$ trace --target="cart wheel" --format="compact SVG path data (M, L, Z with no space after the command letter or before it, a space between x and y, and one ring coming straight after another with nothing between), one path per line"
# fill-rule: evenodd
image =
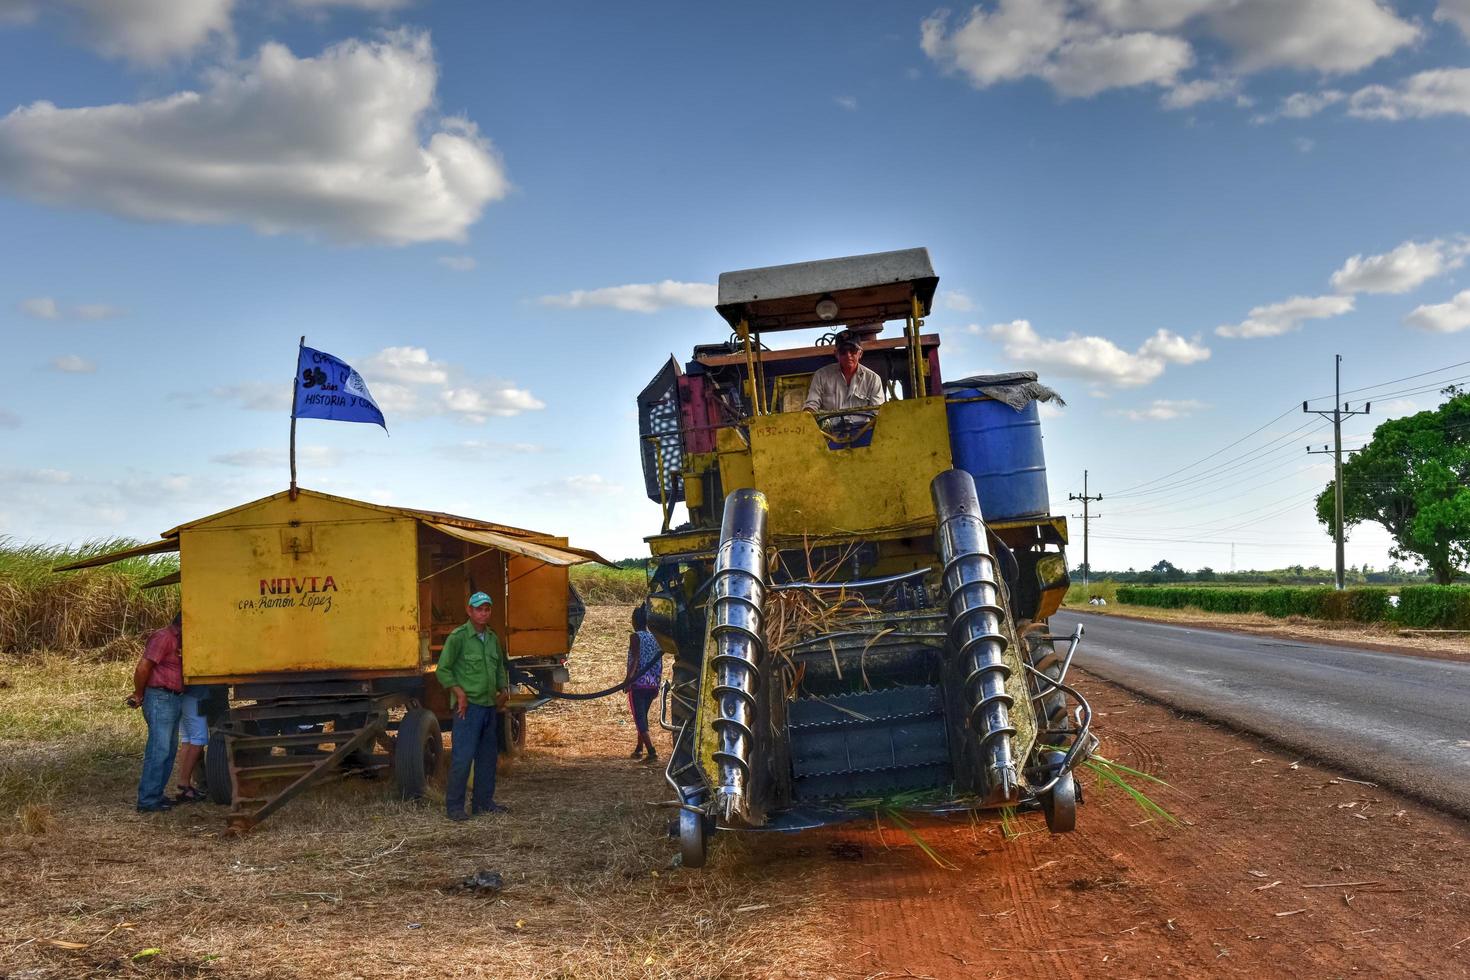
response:
M393 764L396 790L401 800L416 800L422 798L428 785L439 774L444 754L442 736L438 720L430 710L416 707L405 714L399 726L395 742Z
M1076 825L1076 808L1078 797L1077 787L1072 772L1067 772L1057 783L1052 790L1042 796L1041 801L1043 811L1048 828L1052 833L1065 833L1073 831Z
M707 853L707 830L704 815L685 810L680 810L678 820L678 834L681 866L687 868L700 868L705 865Z
M498 746L501 755L514 759L520 758L524 754L526 742L526 712L522 710L512 710L501 713Z
M207 794L213 803L228 807L233 802L232 785L230 774L230 755L227 738L223 732L210 732L204 759L204 767Z

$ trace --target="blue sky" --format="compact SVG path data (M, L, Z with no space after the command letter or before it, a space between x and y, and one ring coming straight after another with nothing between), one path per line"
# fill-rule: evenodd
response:
M710 303L720 270L926 245L942 280L934 314L946 375L1035 369L1069 400L1045 421L1051 489L1059 513L1089 470L1091 492L1104 494L1091 555L1097 567L1210 566L1243 568L1332 561L1308 499L1329 473L1299 402L1332 392L1333 353L1343 354L1343 386L1374 400L1373 415L1347 423L1345 445L1358 446L1381 419L1434 406L1436 382L1470 375L1470 0L1028 0L950 10L905 3L754 5L713 12L684 5L500 5L364 0L0 1L0 334L0 534L55 543L117 533L148 538L175 524L285 487L288 386L298 336L358 366L383 406L391 429L302 421L300 483L311 488L559 531L615 557L638 554L659 513L641 494L632 399L665 358L726 334ZM1386 535L1363 527L1348 542L1350 563L1388 564Z

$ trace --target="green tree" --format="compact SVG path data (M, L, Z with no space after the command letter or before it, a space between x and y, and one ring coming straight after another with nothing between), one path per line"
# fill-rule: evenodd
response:
M1381 524L1395 539L1389 554L1398 559L1424 562L1436 583L1449 584L1470 561L1470 393L1453 386L1442 390L1448 399L1436 409L1382 423L1366 446L1350 455L1343 464L1344 522L1346 529L1366 521ZM1316 500L1317 515L1330 535L1333 531L1335 486L1331 481Z

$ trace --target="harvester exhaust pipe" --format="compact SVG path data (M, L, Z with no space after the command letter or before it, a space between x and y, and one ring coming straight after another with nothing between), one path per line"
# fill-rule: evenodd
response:
M938 546L943 567L942 580L947 602L950 641L964 672L963 694L969 711L968 722L979 738L984 780L983 797L988 806L1019 800L1019 774L1012 752L1012 737L1017 733L1009 718L1013 699L1005 691L1011 671L1002 658L1009 642L1004 631L1005 615L995 560L988 550L986 531L973 477L963 470L952 469L939 474L930 485L936 514Z
M764 653L762 615L765 586L765 544L767 501L762 492L749 488L732 491L726 498L712 587L713 617L710 633L716 648L710 662L715 675L712 693L718 710L711 724L719 741L712 755L720 771L720 782L714 794L717 812L727 821L747 815L751 749L758 682L757 666Z

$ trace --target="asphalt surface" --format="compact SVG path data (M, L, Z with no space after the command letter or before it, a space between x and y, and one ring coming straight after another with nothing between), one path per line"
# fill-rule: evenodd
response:
M1085 636L1074 663L1093 674L1160 701L1271 739L1304 755L1325 761L1353 776L1393 788L1463 817L1470 818L1470 664L1073 612L1057 613L1050 622L1053 635L1070 634L1077 622L1085 626Z

